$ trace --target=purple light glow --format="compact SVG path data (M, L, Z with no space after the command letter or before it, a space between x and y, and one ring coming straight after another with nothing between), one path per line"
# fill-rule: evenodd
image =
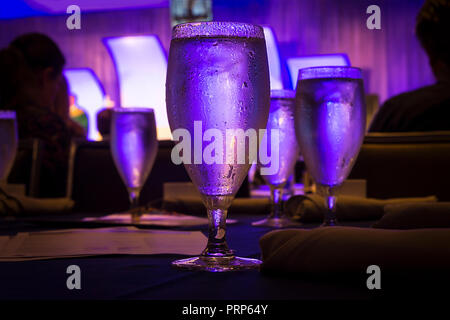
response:
M281 74L280 58L277 41L273 31L270 27L263 27L266 44L269 68L270 80L270 84L271 90L279 89L283 89L283 84Z
M77 105L82 107L87 113L89 122L88 133L88 139L93 140L97 140L99 136L97 129L97 122L96 115L99 110L103 108L105 95L103 88L96 74L90 68L82 68L78 69L65 69L64 74L67 79L69 86L69 91L71 95L75 96Z
M350 61L346 53L341 54L335 54L315 55L309 56L295 57L287 59L287 63L289 71L292 87L294 90L296 87L299 69L312 67L327 66L351 66Z
M129 0L125 1L121 0L98 0L94 1L90 0L79 0L75 1L71 0L25 0L26 3L32 8L41 10L50 13L59 14L66 13L67 7L74 4L79 6L84 11L96 11L115 10L135 8L169 7L169 0Z
M157 36L155 35L142 35L140 36L132 36L109 38L104 39L104 43L108 48L116 66L118 80L120 87L120 105L125 108L132 107L146 107L154 109L155 113L158 135L158 140L171 139L171 134L168 122L165 101L165 84L167 68L167 59L163 48Z

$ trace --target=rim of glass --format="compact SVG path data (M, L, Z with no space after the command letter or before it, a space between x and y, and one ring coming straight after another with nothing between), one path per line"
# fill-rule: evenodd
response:
M16 111L10 110L0 110L0 119L16 119Z
M270 96L271 98L280 99L294 99L295 97L296 92L294 90L284 89L275 89L270 91Z
M255 38L264 39L264 32L262 27L258 25L248 23L215 21L210 21L208 22L195 22L179 24L173 27L172 34L172 39L183 39L199 37L227 37L250 38Z
M117 108L112 108L113 112L124 113L128 112L129 113L154 113L154 109L153 108L137 107L115 107Z
M362 79L362 71L360 68L347 66L321 66L319 67L311 67L299 69L298 77L298 81L302 80L322 78L337 78L358 79Z

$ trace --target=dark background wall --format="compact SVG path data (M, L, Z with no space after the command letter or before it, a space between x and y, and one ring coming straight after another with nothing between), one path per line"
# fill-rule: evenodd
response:
M364 69L366 91L379 94L382 101L393 95L431 83L433 79L427 58L414 35L415 18L423 0L244 0L213 0L213 14L215 20L252 22L271 26L275 32L283 59L293 56L344 52L348 54L353 65ZM25 32L36 31L46 33L59 44L67 58L67 67L90 67L96 72L103 84L106 92L114 101L119 102L117 79L112 61L101 40L105 37L144 34L157 34L164 47L168 52L171 32L169 10L168 6L157 8L103 12L82 12L81 21L81 30L67 30L66 25L67 15L45 16L7 20L0 20L0 47L6 46L13 38ZM370 30L366 29L367 6L377 4L381 9L381 30ZM284 82L289 85L286 69Z

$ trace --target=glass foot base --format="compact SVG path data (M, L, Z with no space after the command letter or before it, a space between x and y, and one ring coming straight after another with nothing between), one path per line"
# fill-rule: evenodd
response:
M268 218L254 222L253 221L252 226L266 227L281 228L292 227L301 226L302 224L298 222L296 222L288 218L284 217L282 218Z
M255 259L236 257L217 258L195 257L190 258L178 260L172 262L172 266L177 268L189 270L205 271L212 272L221 272L238 271L252 269L258 269L262 261Z

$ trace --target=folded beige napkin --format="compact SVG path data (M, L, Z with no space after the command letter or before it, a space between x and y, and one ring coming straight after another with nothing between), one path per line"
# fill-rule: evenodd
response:
M364 198L348 196L337 196L336 214L337 219L342 221L355 220L376 220L381 218L384 213L384 207L389 204L402 204L424 202L436 202L437 198L433 196L417 198L401 198L381 200L381 199ZM323 218L323 213L326 211L324 198L315 194L306 196L300 195L291 197L285 204L285 213L292 218L305 222L320 222Z
M229 214L268 214L270 211L270 204L269 199L265 198L235 198L233 202L228 211ZM182 201L164 201L162 205L163 210L180 212L185 214L198 215L206 215L206 209L202 201L198 200L184 200Z
M421 203L397 204L387 205L384 209L385 213L382 218L373 225L374 228L395 229L406 229L429 228L450 228L450 202L439 202L435 203Z
M260 240L263 262L261 270L281 272L329 273L338 272L366 272L367 267L371 265L378 265L382 271L410 271L427 269L440 270L450 269L450 229L385 230L381 229L344 227L325 227L310 230L298 229L290 229L270 232L264 235Z
M0 215L21 215L36 214L40 213L44 214L63 213L71 210L74 205L74 201L68 198L55 198L43 199L35 198L19 195L15 195L7 194L0 189Z

